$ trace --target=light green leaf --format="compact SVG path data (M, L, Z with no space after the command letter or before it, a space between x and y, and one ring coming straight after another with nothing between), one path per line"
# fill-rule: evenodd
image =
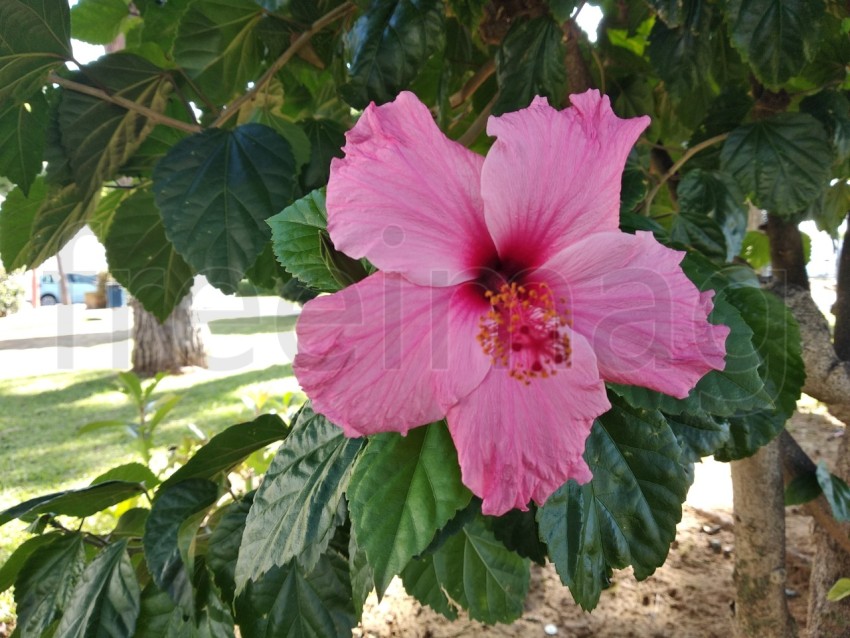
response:
M0 592L5 591L13 585L24 565L31 555L37 550L43 546L48 545L63 537L62 533L56 532L31 537L16 547L12 553L0 567Z
M136 191L119 205L105 243L107 260L111 265L110 272L144 307L161 321L165 321L191 288L194 279L192 270L167 239L160 214L157 208L151 190L141 189Z
M105 45L113 42L119 34L125 31L133 22L127 0L80 0L70 11L71 25L71 33L74 38L88 43Z
M454 445L445 423L441 422L411 430L405 437L395 433L378 434L370 438L354 469L348 493L350 515L355 533L367 555L377 589L384 592L394 575L398 574L412 558L427 548L435 534L454 516L455 512L468 504L472 494L462 483Z
M267 220L291 201L295 185L294 159L288 143L271 129L259 124L247 124L230 131L215 129L186 138L174 146L154 169L154 191L168 237L185 260L198 272L207 276L211 283L225 292L235 292L242 277L258 258L270 236Z
M362 444L362 440L345 438L342 430L307 406L302 409L289 435L279 449L256 496L247 521L236 569L236 581L240 592L250 580L256 580L274 567L282 567L295 557L305 570L311 570L328 545L339 523L338 514L350 478L354 460Z
M144 487L138 483L118 480L110 480L99 484L74 490L54 493L34 498L12 507L0 513L0 526L16 518L44 513L82 518L92 515L144 492Z
M733 176L757 206L781 215L791 215L809 206L826 188L833 157L832 147L821 124L811 116L803 113L786 113L735 128L728 137L721 152L721 167Z
M102 636L129 636L133 634L140 608L140 589L136 575L127 553L127 540L112 544L100 552L82 574L68 602L54 638L94 638Z
M633 565L636 578L645 579L664 563L681 517L681 506L690 483L680 460L681 450L672 431L661 413L631 407L610 394L613 408L595 422L587 442L584 456L593 474L593 480L581 486L571 480L554 493L539 511L540 534L549 547L549 554L562 580L569 588L574 599L586 610L595 608L602 590L608 585L611 569Z
M19 102L27 100L42 87L50 71L63 65L66 60L72 59L69 8L67 2L39 0L3 0L0 4L0 104L10 100Z
M832 602L840 601L850 595L850 578L841 578L832 586L827 594L827 599Z

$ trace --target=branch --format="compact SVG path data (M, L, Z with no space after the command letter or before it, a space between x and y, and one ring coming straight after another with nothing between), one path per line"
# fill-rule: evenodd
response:
M496 68L495 61L491 58L481 67L476 72L465 84L461 89L452 95L449 99L450 108L456 108L472 96L483 83L494 73Z
M645 211L648 215L653 200L657 193L664 184L679 171L682 166L694 156L706 148L723 141L728 137L728 133L723 133L703 141L688 149L679 160L677 160L654 187L647 197L645 205Z
M485 128L492 109L496 102L499 96L498 90L489 103L482 110L476 118L463 134L459 137L457 141L464 146L469 146L474 142Z
M249 91L235 99L213 122L212 127L220 127L236 114L243 105L255 98L258 93L269 83L276 73L294 57L300 49L307 45L314 35L330 24L354 11L357 7L353 2L349 1L337 7L314 22L309 29L301 34L266 71L256 82Z
M69 90L88 95L121 107L144 116L156 124L160 124L190 133L198 133L204 130L200 126L172 118L126 98L117 95L113 95L103 90L70 80L53 73L48 76L48 81Z

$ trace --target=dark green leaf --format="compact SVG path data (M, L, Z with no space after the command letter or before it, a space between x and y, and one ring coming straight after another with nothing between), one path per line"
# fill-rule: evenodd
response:
M850 211L850 183L845 179L838 179L831 184L819 199L815 201L805 216L810 217L815 221L818 230L828 232L834 239L838 239L839 229ZM0 252L2 249L2 236L0 236ZM765 263L769 263L769 251Z
M727 421L715 419L704 413L691 414L665 415L668 423L675 435L682 450L681 463L690 463L697 462L703 457L711 455L730 439L730 426Z
M232 602L235 598L236 587L235 576L236 563L248 513L253 502L254 493L251 492L238 502L232 504L228 507L215 528L210 539L206 558L216 583L227 601Z
M226 292L234 292L245 271L253 265L269 238L270 232L266 220L290 202L295 185L294 160L288 143L270 128L258 124L247 124L230 131L215 129L183 139L157 165L154 171L154 190L167 234L177 250L196 271L206 275L212 284Z
M71 34L76 39L91 43L104 45L112 43L120 33L130 25L132 20L127 0L80 0L71 10Z
M529 583L529 562L508 549L498 541L488 529L482 516L478 516L463 527L461 532L449 538L445 543L432 557L437 581L451 599L467 610L471 618L491 624L497 622L508 623L518 618L522 614ZM424 588L427 583L427 579L419 584Z
M450 620L457 619L457 608L448 600L439 580L436 570L434 555L428 555L412 561L406 566L401 575L406 592L415 598L421 603L427 605Z
M706 215L692 212L683 209L674 218L670 230L670 238L674 241L696 249L700 251L707 256L722 260L726 260L730 251L727 250L726 239L723 231L716 221Z
M350 529L348 553L349 559L349 570L355 614L358 619L362 616L364 604L371 591L376 589L372 572L364 549L357 543L355 530ZM380 598L383 592L378 592Z
M59 67L72 58L70 38L70 27L69 8L67 2L38 0L4 0L0 5L0 104L11 99L19 102L27 99L39 90L45 82L47 74L53 69Z
M119 541L102 550L82 574L68 602L54 638L98 638L102 636L129 636L133 634L140 608L140 590L137 578L127 552L127 541Z
M350 478L354 460L362 444L362 439L347 439L340 429L306 405L273 461L256 496L248 518L236 570L236 581L239 589L274 567L281 567L295 557L307 571L312 568L328 545L338 524L338 511Z
M99 191L87 197L74 183L59 190L48 192L34 217L30 237L24 249L24 261L31 269L39 266L48 258L54 255L84 227L95 209L99 196Z
M839 160L846 159L850 153L850 102L844 94L828 89L806 98L800 102L800 110L811 115L820 121L830 135Z
M410 559L424 550L437 532L454 516L455 512L468 504L472 494L462 483L456 452L446 425L442 422L411 430L405 437L395 433L374 435L359 458L352 475L348 495L352 525L373 571L375 585L380 592L385 590L393 576L401 572Z
M748 212L744 202L745 198L736 182L724 172L698 169L687 172L677 187L678 202L682 213L709 216L717 223L722 230L727 250L726 254L720 257L729 262L739 254L747 226Z
M547 557L547 547L540 539L536 517L538 509L533 503L527 511L522 511L514 509L501 516L489 520L490 526L496 538L500 541L509 549L543 566Z
M541 535L549 547L549 553L563 582L568 586L575 600L587 611L596 606L603 588L608 586L611 569L633 565L636 578L645 579L664 562L681 516L681 506L690 484L680 460L681 450L672 431L663 416L657 412L633 408L610 394L613 408L595 422L586 444L585 456L594 478L582 487L571 480L552 495L538 513Z
M198 638L197 630L192 621L184 616L183 610L175 605L168 594L156 588L151 582L144 590L141 597L140 611L137 623L137 630L133 638Z
M322 292L335 292L343 287L328 267L328 263L322 256L322 247L325 242L329 242L327 235L327 216L324 193L319 189L298 200L278 214L268 219L268 224L271 228L273 248L278 260L288 272L309 287Z
M727 6L728 19L732 44L749 63L758 78L766 84L774 86L783 83L802 69L806 61L813 57L820 36L818 26L824 12L822 0L730 0Z
M42 94L36 93L25 102L17 104L11 101L4 104L0 99L0 156L0 174L19 186L25 195L29 194L31 185L42 170L42 162L49 111L46 99Z
M117 480L113 480L83 488L50 494L34 498L8 509L0 513L0 526L14 519L44 513L49 513L83 518L89 516L144 492L144 487L138 483Z
M732 132L724 144L721 154L721 167L733 176L757 206L781 215L791 215L807 207L826 188L833 157L831 145L821 124L811 116L802 113L780 115L739 127Z
M340 87L340 92L346 101L355 108L362 109L372 100L379 104L390 101L416 77L428 58L445 45L444 10L441 0L375 0L354 24L344 38L348 82Z
M24 564L15 582L15 597L17 616L17 632L21 638L35 638L41 636L51 623L59 618L69 599L76 583L85 566L85 552L82 534L70 534L62 538L37 549L30 556Z
M190 289L194 279L192 269L176 251L166 236L161 217L151 192L145 188L134 192L119 205L105 241L106 255L110 266L110 273L149 311L163 323Z
M116 176L118 170L135 152L155 125L149 118L138 113L79 92L66 90L62 94L58 115L62 144L66 151L75 180L83 194L88 196L98 190L103 182ZM75 81L100 88L106 87L114 95L134 102L155 111L162 112L165 108L167 92L171 85L162 70L140 57L123 52L108 55L86 66L73 77Z
M826 499L830 505L834 518L840 522L846 522L850 521L850 487L840 478L830 473L825 464L821 460L818 464L816 472L816 477Z
M168 478L163 484L163 488L170 486L190 478L212 478L220 472L225 471L239 464L253 452L270 444L284 439L289 432L279 416L271 414L263 414L253 421L234 425L217 434L205 445L199 449L189 461Z
M141 484L150 489L157 486L160 481L147 466L136 462L132 462L115 467L109 470L95 478L91 483L92 486L111 481L120 481Z
M16 547L12 553L0 567L0 592L3 592L13 585L21 570L28 559L34 552L43 546L47 545L63 537L62 533L56 532L40 535L28 539Z
M786 487L784 495L784 504L788 506L804 504L816 498L823 492L817 478L816 473L812 472L795 477Z
M683 0L647 0L667 26L674 28L680 25L685 13L683 5Z
M0 206L0 253L6 270L10 271L27 266L31 233L34 220L40 208L47 197L47 187L42 178L37 178L33 185L27 198L21 187L14 188L6 197Z
M153 580L162 590L166 591L174 602L189 613L194 609L193 595L191 577L180 551L179 536L184 523L210 507L218 497L218 489L214 483L200 479L191 479L172 486L168 489L159 491L145 526L143 542L145 558Z
M201 611L196 616L196 622L198 638L235 638L234 627L235 623L230 605L223 602L220 594L212 580L206 568L200 567L200 578L196 578L198 591L197 606Z
M348 635L357 622L353 612L351 587L345 559L333 550L320 556L312 570L306 575L301 566L294 560L283 566L276 566L262 576L259 582L251 582L237 603L237 619L244 638L319 638Z
M257 79L263 54L262 44L254 30L263 17L263 10L254 0L195 0L180 21L174 48L175 60L196 79L207 96L220 104L245 91L249 81Z
M565 49L563 43L563 34L559 26L548 15L528 21L515 23L499 48L496 58L498 83L500 94L492 109L495 115L524 108L538 95L549 98L551 104L560 105L566 85L566 73L564 65Z
M144 528L150 513L149 509L138 507L134 507L124 512L120 517L111 535L118 538L124 537L135 538L142 538L144 534Z
M300 181L303 192L308 192L327 185L329 177L331 160L335 157L342 157L342 147L345 143L345 135L346 128L337 122L326 119L305 119L298 124L308 138L310 145L310 154L309 161L302 171Z

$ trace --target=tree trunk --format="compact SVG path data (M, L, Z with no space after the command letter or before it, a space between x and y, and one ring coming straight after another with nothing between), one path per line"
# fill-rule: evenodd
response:
M736 638L789 638L796 635L796 626L788 610L786 596L784 492L779 460L778 441L774 440L751 457L731 463L733 488L735 523L735 563L734 578L736 589L735 632Z
M182 367L187 366L207 367L206 353L201 334L201 329L191 308L192 297L190 292L178 305L164 323L160 324L156 317L145 310L137 300L132 299L130 303L133 309L135 318L133 331L134 345L132 356L133 371L140 376L152 376L159 372L179 372Z

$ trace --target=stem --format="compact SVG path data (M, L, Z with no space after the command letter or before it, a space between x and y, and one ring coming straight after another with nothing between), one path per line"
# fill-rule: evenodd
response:
M356 9L356 5L350 1L342 4L315 21L309 29L301 34L267 70L256 82L250 90L234 100L213 122L212 127L220 127L236 114L243 105L253 99L271 80L278 71L308 43L314 35L335 21L347 15Z
M449 98L449 103L452 108L456 108L472 96L489 77L495 72L496 68L494 59L490 59L482 66L475 73L465 84L461 89Z
M172 118L126 98L116 95L112 95L103 90L70 80L53 73L48 76L48 81L69 90L88 95L119 106L129 111L135 112L146 117L156 124L160 124L190 133L198 133L203 130L200 126Z
M680 159L676 161L653 188L646 199L645 208L646 215L648 214L653 200L657 193L664 184L679 171L682 166L694 156L706 148L723 141L728 137L729 133L723 133L703 141L690 148L684 153Z
M498 91L488 104L484 108L469 127L457 141L464 146L469 146L477 139L486 126L487 121L494 105L499 95Z

